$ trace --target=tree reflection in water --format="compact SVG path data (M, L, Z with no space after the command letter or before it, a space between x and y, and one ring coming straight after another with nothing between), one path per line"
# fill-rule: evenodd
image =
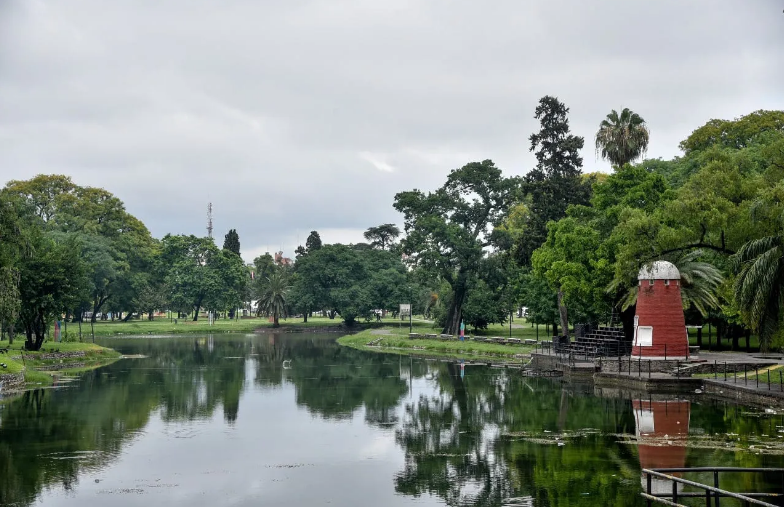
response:
M242 418L242 401L250 389L255 397L285 387L292 389L295 402L313 418L329 422L363 417L366 424L379 430L379 438L393 439L404 458L399 471L388 479L396 492L407 497L432 496L449 505L491 506L532 501L537 507L575 505L639 505L641 459L646 466L645 448L633 444L641 421L635 414L648 401L605 390L596 395L593 388L547 379L526 379L514 371L467 365L462 377L459 364L417 360L392 355L369 353L338 346L333 335L248 335L111 340L124 353L146 355L146 359L125 360L87 374L69 389L32 391L0 405L0 504L30 505L45 486L60 484L66 489L76 487L81 473L109 466L131 440L143 434L153 412L165 423L208 420L219 410L227 426ZM686 432L690 441L702 436L747 435L776 435L784 421L751 415L733 405L702 400L688 404ZM687 466L782 466L781 456L724 450L723 445L679 448ZM771 487L779 478L741 476L726 479L729 489L752 491Z

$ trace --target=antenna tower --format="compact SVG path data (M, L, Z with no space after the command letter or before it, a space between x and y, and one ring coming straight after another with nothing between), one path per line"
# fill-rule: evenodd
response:
M211 240L213 237L213 225L212 206L212 202L208 203L207 212L207 228L208 236Z

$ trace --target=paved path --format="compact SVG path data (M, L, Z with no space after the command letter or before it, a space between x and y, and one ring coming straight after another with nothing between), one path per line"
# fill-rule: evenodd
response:
M714 361L719 364L724 362L731 363L737 363L784 364L784 357L780 354L772 354L766 355L758 353L732 352L711 352L701 351L694 359L704 360L712 363Z

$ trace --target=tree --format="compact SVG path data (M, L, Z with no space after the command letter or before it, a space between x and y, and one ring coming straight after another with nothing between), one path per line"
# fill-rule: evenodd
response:
M503 323L508 318L512 307L509 290L512 281L509 270L508 256L498 254L494 254L482 259L479 270L470 287L462 313L463 319L467 325L471 326L475 329L486 329L490 323Z
M619 115L614 108L601 123L595 137L596 152L604 159L609 161L613 166L621 167L637 159L646 153L649 141L649 130L644 119L629 109L625 107Z
M322 246L322 242L320 236L318 232L314 230L310 232L309 236L307 237L305 246L299 245L295 250L295 255L297 259L299 259L304 256L321 248Z
M535 112L535 118L540 121L540 131L530 136L530 151L535 151L537 166L525 176L523 187L525 193L529 220L525 234L521 236L515 247L515 255L520 265L530 266L532 252L546 240L548 222L558 220L564 216L569 205L588 204L590 196L592 179L583 179L581 169L583 163L578 151L584 147L584 138L570 134L568 118L569 109L555 97L545 96L540 100Z
M223 249L227 250L233 253L240 257L240 242L239 237L235 229L230 229L228 233L225 236L223 247Z
M68 236L55 238L50 234L38 232L33 234L31 243L33 254L22 259L19 270L20 276L19 286L21 303L20 320L25 330L26 336L25 348L29 350L40 350L50 323L83 300L89 284L86 274L86 265L80 256L81 247L73 236Z
M306 241L306 248L308 253L318 250L322 247L322 242L320 236L318 232L314 230L315 231L311 231Z
M738 150L748 147L762 135L769 132L784 133L784 111L768 110L759 110L734 120L721 120L713 119L691 133L688 138L680 143L679 147L688 155L696 151L701 151L715 145Z
M383 309L392 310L400 303L407 286L405 267L398 256L388 251L368 249L356 249L349 245L331 244L299 258L295 266L289 302L292 307L306 314L317 309L326 310L340 315L349 326L359 317L368 317L372 310Z
M767 351L771 344L776 333L780 331L784 304L784 234L780 227L781 221L784 216L784 184L780 183L768 193L755 210L754 220L760 220L763 213L774 219L780 225L776 234L753 239L744 244L733 257L734 267L739 270L734 287L734 295L739 307L747 322L759 335L760 345L763 351Z
M290 288L286 275L282 270L277 270L268 277L258 301L258 311L267 313L273 317L273 327L279 327L279 318L287 315L287 298Z
M400 234L399 228L394 224L387 223L376 227L369 227L364 233L364 237L369 241L372 246L383 250L391 246Z
M514 190L518 187L516 178L503 178L501 172L489 159L482 162L473 162L451 171L445 184L434 192L426 194L418 190L398 193L395 197L394 208L404 214L404 226L407 236L402 242L403 252L409 256L409 262L440 277L450 285L453 295L442 333L456 334L459 328L463 304L468 293L470 279L475 275L484 254L483 249L494 245L493 228L501 224L513 200Z
M15 325L21 309L19 286L20 280L19 267L22 257L30 254L26 237L27 231L22 219L24 211L22 204L13 199L7 192L0 191L0 338L6 330L9 334L9 341L13 342Z
M78 235L83 257L89 262L88 275L91 281L89 300L92 305L93 321L106 303L115 298L115 307L129 304L133 297L133 279L148 268L154 242L144 224L127 212L121 200L104 189L75 185L69 177L59 175L39 175L27 181L9 181L4 191L29 205L35 217L36 226L53 233ZM79 318L84 303L79 301ZM77 309L72 307L69 312Z
M176 309L185 311L193 309L194 315L193 320L197 322L199 311L203 306L213 310L224 284L220 271L215 267L216 258L221 252L210 238L201 238L191 235L166 235L162 241L161 263L169 268L166 277L166 284L170 287L171 295L170 304Z
M603 288L611 281L612 270L603 252L600 233L589 224L584 224L572 217L567 217L555 222L549 222L547 242L533 253L534 273L548 280L557 297L562 336L568 334L568 306L576 313L577 321L597 322L601 314L605 313L610 308Z

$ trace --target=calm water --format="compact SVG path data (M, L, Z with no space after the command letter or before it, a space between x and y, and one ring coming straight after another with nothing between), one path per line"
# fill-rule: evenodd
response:
M0 504L61 506L258 506L528 505L543 506L590 505L641 505L641 466L783 466L784 459L779 452L784 425L781 417L700 398L693 400L650 400L619 392L565 384L549 379L526 379L513 372L482 367L421 361L390 355L366 353L336 346L334 335L226 335L105 341L125 354L143 354L145 359L126 359L89 374L65 388L34 391L0 406ZM780 482L775 478L739 477L726 481L735 490L768 489ZM640 433L648 436L645 445L637 445L633 438Z

